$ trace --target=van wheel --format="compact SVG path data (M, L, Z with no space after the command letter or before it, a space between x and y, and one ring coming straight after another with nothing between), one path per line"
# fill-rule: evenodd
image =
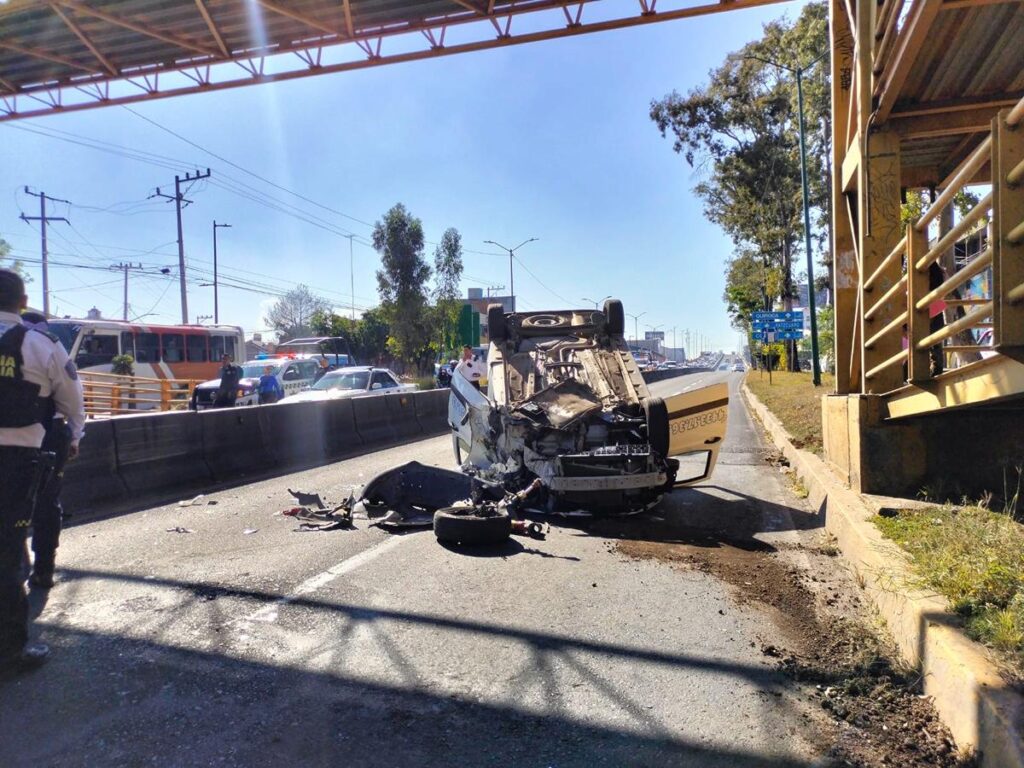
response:
M667 457L669 449L669 426L667 406L661 398L651 397L644 401L643 406L647 424L648 441L652 450L658 453L663 457Z
M507 513L501 512L490 515L479 515L473 507L449 507L436 510L433 525L438 541L468 546L501 544L511 536L511 520Z
M625 331L625 319L623 305L621 300L613 299L605 300L604 307L604 311L609 335L622 335Z
M487 311L488 329L488 335L491 341L501 344L508 338L506 319L503 306L500 304L490 304Z

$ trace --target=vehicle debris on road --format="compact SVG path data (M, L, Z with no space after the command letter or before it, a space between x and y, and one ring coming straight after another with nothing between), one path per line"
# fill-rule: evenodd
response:
M166 528L166 532L170 532L186 534L190 534L195 532L195 530L187 528L180 526L175 526L167 529Z

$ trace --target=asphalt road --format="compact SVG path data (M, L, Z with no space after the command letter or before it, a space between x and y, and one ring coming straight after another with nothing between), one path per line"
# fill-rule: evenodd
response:
M711 481L670 495L648 518L612 523L555 523L547 540L514 539L501 551L467 553L442 548L428 530L392 535L358 520L356 531L301 533L279 511L293 504L286 488L314 490L337 501L378 472L410 459L451 467L450 438L436 438L213 494L194 506L169 505L70 527L58 555L59 583L50 593L34 593L36 632L54 648L51 662L34 673L0 681L0 766L228 765L465 766L687 765L729 767L811 765L828 749L828 738L793 682L782 676L761 649L785 640L787 617L743 596L744 588L680 561L627 554L667 542L690 551L791 551L795 568L810 567L803 547L822 535L805 504L792 494L783 475L764 460L765 445L736 391L742 375L715 371L656 384L655 394L727 379L733 392L728 437Z

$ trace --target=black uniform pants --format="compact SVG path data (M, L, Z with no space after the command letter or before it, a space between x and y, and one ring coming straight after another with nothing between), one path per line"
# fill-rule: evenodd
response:
M23 578L22 568L26 538L31 521L34 492L39 479L40 451L33 449L0 446L0 658L19 652L28 640L28 607Z
M64 469L68 459L71 440L70 427L61 419L55 419L46 432L42 450L54 454L53 465L48 475L44 478L36 497L36 502L32 517L32 549L35 554L36 566L53 567L62 525L62 508L60 500Z

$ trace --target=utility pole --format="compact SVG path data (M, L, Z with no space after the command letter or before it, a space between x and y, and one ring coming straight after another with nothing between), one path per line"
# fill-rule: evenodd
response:
M496 297L501 295L496 292L506 289L504 285L499 286L495 285L496 286L489 286L486 288L487 292L487 298L490 298L492 294L491 293L493 290Z
M214 300L214 313L213 318L215 324L219 324L218 280L218 262L217 239L217 228L231 228L232 225L224 223L218 224L214 219L213 224L213 278Z
M354 234L343 235L349 239L350 247L350 270L351 310L351 318L354 323L355 319L354 286L354 266L353 243Z
M529 238L518 245L514 248L508 248L494 241L488 240L483 242L493 245L507 251L509 255L510 273L510 288L512 307L512 312L516 312L516 300L514 288L513 258L514 252L523 246L531 242L538 240L538 238Z
M62 217L48 217L46 213L46 201L66 203L70 205L70 201L49 197L44 192L32 193L26 185L24 189L26 194L40 198L40 216L31 218L23 213L19 217L24 221L40 221L41 239L41 265L43 300L43 314L49 318L50 312L50 299L49 294L48 271L47 226L48 221L62 221L69 224L69 219Z
M178 255L179 259L179 275L181 303L182 324L188 324L187 290L186 285L186 270L183 238L182 215L182 203L189 204L193 202L184 198L181 189L182 182L191 183L212 176L209 167L204 174L197 170L194 175L187 172L183 178L178 175L175 176L175 192L174 196L163 194L158 187L154 196L176 201Z
M210 315L197 315L196 320L196 325L201 325L203 320L213 319L214 316Z
M112 269L117 269L122 270L124 274L123 297L123 315L122 320L128 321L128 309L129 305L128 298L128 279L129 271L133 270L137 271L141 271L142 267L141 263L137 264L127 263L123 262L109 267Z
M671 330L672 330L673 346L672 344L673 352L673 360L677 360L677 354L676 335L677 328L674 325Z

